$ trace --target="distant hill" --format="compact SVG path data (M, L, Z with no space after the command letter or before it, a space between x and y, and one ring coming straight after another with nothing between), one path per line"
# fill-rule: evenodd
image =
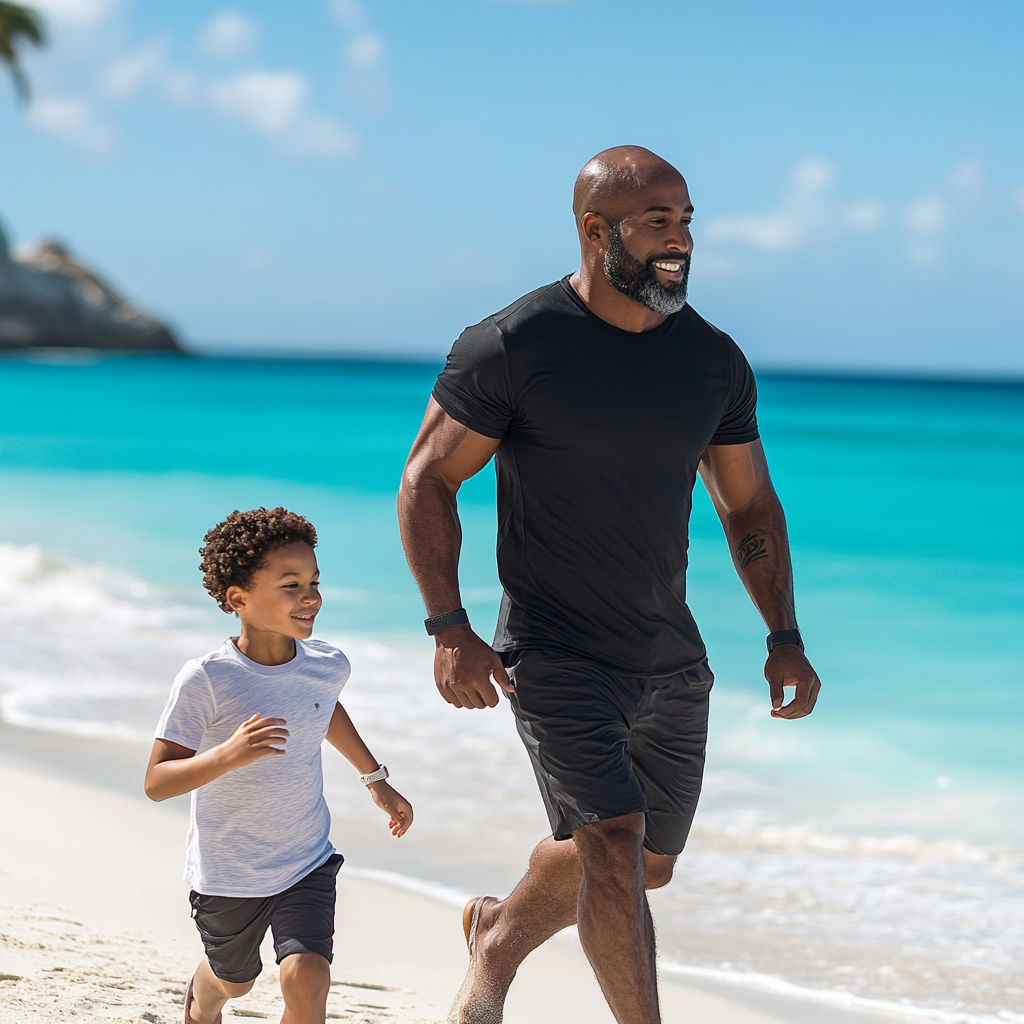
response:
M181 351L180 346L168 327L131 305L87 265L77 260L60 244L48 240L12 254L5 237L0 230L0 352L45 347L64 347L146 351Z

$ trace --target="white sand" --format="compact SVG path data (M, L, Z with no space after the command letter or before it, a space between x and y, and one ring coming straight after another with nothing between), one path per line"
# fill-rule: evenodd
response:
M23 764L0 765L0 1024L61 1021L178 1022L184 985L201 956L201 945L188 913L187 890L181 879L185 821L179 812L104 788L60 779ZM442 1021L467 963L458 908L403 890L347 876L343 867L339 880L338 930L328 1017L353 1022ZM550 942L526 962L509 996L507 1024L606 1024L612 1020L586 961L571 934ZM799 1001L767 1000L748 992L711 991L663 979L662 996L666 1024L853 1023L854 1016ZM265 971L251 994L230 1004L225 1017L278 1018L282 1007L269 942L264 948Z

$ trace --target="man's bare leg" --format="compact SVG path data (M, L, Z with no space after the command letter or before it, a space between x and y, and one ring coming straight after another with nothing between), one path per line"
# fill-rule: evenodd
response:
M579 921L581 941L619 1024L654 1024L658 1021L652 926L643 889L663 886L670 880L675 858L641 851L643 816L638 814L601 822L576 831L576 841L556 842L548 837L534 849L527 873L507 899L481 898L470 970L449 1014L451 1024L500 1024L505 997L518 968L527 955L557 932Z

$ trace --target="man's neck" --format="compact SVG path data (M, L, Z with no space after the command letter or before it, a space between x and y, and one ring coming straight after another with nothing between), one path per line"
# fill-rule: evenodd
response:
M667 318L663 315L655 313L633 301L609 283L602 271L584 265L570 279L571 286L594 314L613 326L632 333L639 333L657 328Z

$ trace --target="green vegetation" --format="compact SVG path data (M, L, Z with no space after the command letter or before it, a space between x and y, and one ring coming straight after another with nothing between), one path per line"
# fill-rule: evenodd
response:
M7 65L13 77L16 90L21 99L27 101L29 94L29 85L19 63L19 48L27 41L37 45L42 45L45 37L42 19L38 13L29 7L0 0L0 62Z

